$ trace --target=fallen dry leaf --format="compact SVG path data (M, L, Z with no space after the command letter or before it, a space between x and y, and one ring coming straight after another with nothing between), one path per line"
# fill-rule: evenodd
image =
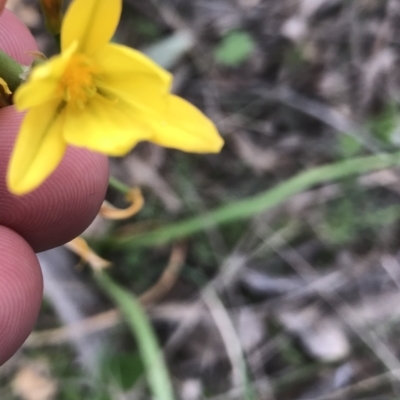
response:
M11 385L13 393L18 396L23 400L50 400L54 399L57 393L57 383L55 379L50 376L50 369L46 361L38 361L33 363L23 366L17 373Z

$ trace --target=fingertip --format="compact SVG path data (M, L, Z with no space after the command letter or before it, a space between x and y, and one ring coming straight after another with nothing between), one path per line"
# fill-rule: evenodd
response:
M39 50L37 44L34 38L28 28L13 14L8 10L6 8L0 16L0 49L10 56L18 62L25 65L29 65L32 63L33 59L31 52Z
M8 227L19 233L33 248L37 252L46 250L61 245L79 235L93 220L101 207L108 185L108 159L104 155L73 147L69 147L63 160L54 173L36 190L24 196L13 196L6 188L6 173L11 153L23 115L15 111L13 107L7 107L0 110L0 119L2 123L2 139L0 143L0 201L2 205L0 209L0 224Z
M24 342L32 330L37 319L41 304L43 289L43 282L41 273L39 263L33 251L25 240L16 233L5 227L0 227L0 346L0 366L11 357Z
M94 219L103 201L108 184L108 160L104 155L70 147L61 163L57 169L46 182L33 192L25 196L19 197L11 195L7 189L5 177L11 152L23 117L23 113L17 113L13 106L0 109L1 134L0 147L0 217L0 224L8 227L19 233L33 248L37 252L61 245L79 235ZM0 48L20 63L31 64L32 56L28 53L37 49L36 42L26 26L7 9L0 17Z

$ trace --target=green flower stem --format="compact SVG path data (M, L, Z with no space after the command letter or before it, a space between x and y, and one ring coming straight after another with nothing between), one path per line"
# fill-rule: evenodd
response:
M21 83L22 79L21 80L21 75L24 71L22 66L12 58L4 52L0 50L0 77L5 80L9 87L12 92L16 90Z
M113 177L110 177L109 180L109 187L110 187L120 192L125 195L132 189L127 185L117 179Z
M150 321L147 316L140 303L133 294L121 287L116 283L105 273L97 273L93 276L100 287L113 301L118 306L125 318L125 320L132 333L136 337L138 349L147 372L147 378L150 388L154 395L152 398L159 400L174 400L174 395L172 386L167 367L156 337L155 333Z
M61 50L61 36L60 34L56 34L55 33L54 38L58 51L60 52Z
M156 230L135 235L129 235L113 239L113 243L117 246L135 245L140 246L151 246L159 244L163 244L189 236L200 231L231 222L251 217L259 213L264 212L284 202L292 196L305 190L315 185L334 180L342 179L353 175L366 173L372 171L400 165L400 152L389 154L383 154L354 158L326 165L320 166L304 171L280 184L257 195L222 206L214 210L196 217L170 224Z

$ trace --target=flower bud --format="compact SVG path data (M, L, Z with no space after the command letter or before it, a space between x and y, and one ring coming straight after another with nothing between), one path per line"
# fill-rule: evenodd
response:
M40 0L45 20L46 27L50 33L56 36L60 34L62 21L62 0Z

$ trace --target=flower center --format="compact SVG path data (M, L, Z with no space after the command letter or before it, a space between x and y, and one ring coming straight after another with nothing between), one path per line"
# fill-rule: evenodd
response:
M73 54L67 67L62 77L61 77L59 86L63 100L82 109L90 98L96 94L97 90L94 79L98 70L87 56L80 54Z

